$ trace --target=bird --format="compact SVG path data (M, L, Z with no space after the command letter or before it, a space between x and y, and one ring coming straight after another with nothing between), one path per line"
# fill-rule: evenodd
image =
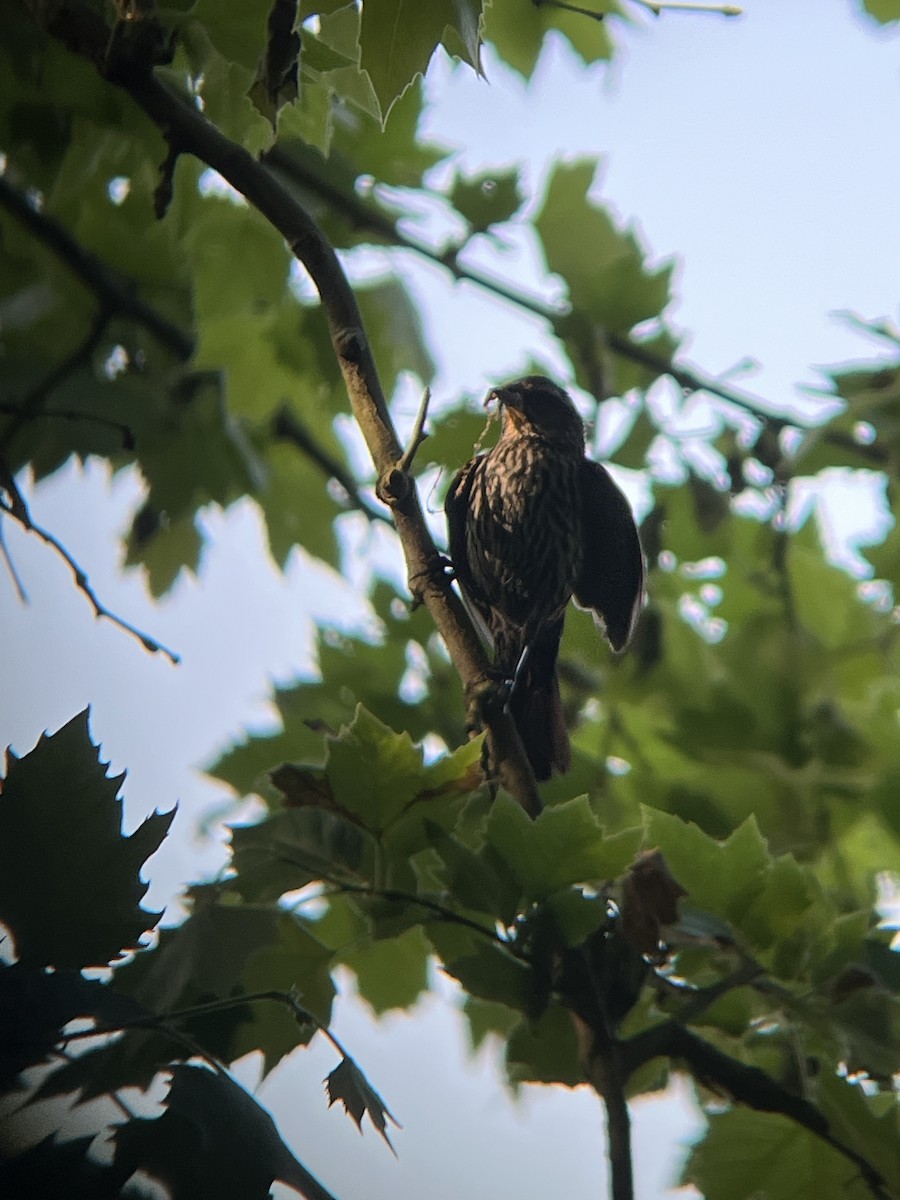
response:
M489 391L484 407L499 406L501 429L495 447L470 459L453 478L445 502L450 561L469 610L493 651L493 674L510 685L507 704L538 782L570 769L571 753L557 674L557 658L569 600L590 611L614 651L623 651L631 637L644 600L645 566L638 530L628 501L604 467L586 456L584 424L568 392L543 375L529 375Z

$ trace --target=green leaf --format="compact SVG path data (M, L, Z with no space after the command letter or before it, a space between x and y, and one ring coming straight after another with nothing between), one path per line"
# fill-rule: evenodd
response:
M143 569L152 596L158 599L167 593L174 585L183 569L197 575L203 543L203 539L192 515L186 515L170 520L167 514L159 514L151 504L147 504L136 515L125 543L126 553L123 565L127 567L138 566Z
M593 204L588 197L597 167L596 160L591 159L569 164L558 164L549 182L542 208L534 223L542 242L548 267L567 282L572 305L579 315L612 331L627 332L638 323L659 315L668 303L672 265L653 270L645 269L643 252L634 234L619 230L605 210Z
M794 606L799 620L807 631L827 649L832 650L859 640L871 624L872 610L859 601L856 582L845 572L827 562L813 524L808 522L803 528L791 537L788 548L788 570Z
M467 994L463 1003L463 1011L467 1020L472 1051L477 1051L489 1036L493 1035L505 1041L509 1035L522 1019L520 1013L501 1003L481 999Z
M466 409L443 414L428 424L428 436L419 453L428 462L446 466L455 472L471 458L477 445L486 432L488 419L484 411L470 411Z
M891 1190L900 1192L900 1107L895 1096L887 1094L867 1095L863 1086L828 1073L818 1082L818 1101L835 1137L844 1144L853 1148L881 1173Z
M393 1147L386 1130L387 1120L400 1127L379 1095L374 1089L353 1059L346 1056L325 1080L330 1106L339 1101L362 1133L362 1117L367 1114L372 1123L392 1151Z
M592 20L577 12L566 12L548 5L524 5L515 0L492 0L486 10L485 37L493 43L499 55L526 79L531 76L548 32L555 29L564 34L576 54L587 64L612 58L613 42L606 24L598 20ZM600 13L619 12L619 6L612 0L594 0L590 10Z
M402 371L413 371L423 383L430 383L436 367L426 344L419 308L415 306L405 285L395 278L387 278L357 290L357 296L368 332L374 343L383 348L379 358L379 368L386 395L392 396L398 377Z
M278 918L278 942L260 947L248 957L241 976L241 986L246 993L277 991L294 995L318 1024L301 1024L286 1005L274 1001L258 1002L247 1006L246 1018L236 1030L232 1046L233 1058L257 1051L263 1052L263 1070L266 1075L293 1049L308 1042L320 1026L327 1026L331 1019L332 1005L336 992L329 970L334 952L317 940L310 927L288 911Z
M613 835L606 835L586 797L580 797L546 810L533 822L509 796L500 794L491 811L487 829L487 842L500 854L520 881L526 895L532 899L544 899L566 885L617 878L633 860L642 839L641 829L629 829Z
M766 875L771 868L771 860L765 840L761 836L755 818L750 817L726 839L721 841L707 836L697 825L661 811L646 809L644 813L647 846L660 847L672 874L687 891L691 904L725 916L739 924L764 886Z
M143 934L155 926L161 914L144 911L139 904L147 889L140 876L140 867L160 847L176 811L152 814L127 838L121 834L121 805L117 795L125 775L109 778L88 732L88 710L84 710L55 733L42 735L34 749L20 759L8 750L6 775L0 797L0 918L12 932L19 961L27 965L50 965L61 968L105 965L123 950L135 948Z
M438 872L451 895L466 908L476 912L488 913L508 925L514 920L520 890L507 871L498 869L504 864L492 860L497 858L483 852L476 853L457 839L447 834L435 822L427 821L425 827L432 847L444 867Z
M432 0L427 5L415 0L370 0L363 8L360 35L360 64L369 75L384 118L415 77L425 73L433 53L445 38L445 30L449 27L453 34L452 48L463 53L471 65L478 70L480 44L479 29L483 0Z
M885 24L900 20L900 0L863 0L865 10L880 23Z
M238 874L232 885L246 899L271 900L318 879L364 882L372 878L375 850L373 839L367 831L336 813L317 808L303 807L282 811L255 825L232 827L233 864Z
M860 1184L858 1168L803 1127L781 1115L737 1109L710 1115L707 1135L692 1151L684 1170L681 1183L695 1185L707 1200L750 1200L762 1194L769 1200L861 1200L867 1192Z
M468 178L457 176L450 193L450 202L471 225L473 232L485 232L491 225L505 223L520 209L524 198L519 186L519 170L515 168L504 172L484 172L474 177Z
M260 314L275 307L287 298L290 256L282 237L254 208L221 197L207 197L182 240L194 273L196 313L201 320L230 316Z
M557 1004L551 1004L537 1020L520 1022L510 1035L506 1052L506 1069L510 1084L531 1083L558 1083L574 1088L585 1082L580 1062L579 1052L572 1015Z
M256 498L264 514L270 552L276 564L284 571L293 547L300 545L311 555L335 568L340 565L340 554L334 521L345 509L333 499L328 490L325 475L312 470L310 462L295 447L278 444L269 446L266 461L266 478Z
M192 18L201 24L212 43L225 59L240 64L248 70L255 72L259 62L265 51L268 39L268 29L267 24L270 4L252 0L195 0L191 12Z
M340 953L340 961L356 974L359 994L379 1016L391 1009L410 1009L427 989L427 969L431 948L420 927L414 926L397 937L363 942Z
M534 1016L543 1009L546 999L543 990L537 987L534 974L529 967L500 946L487 941L484 936L454 929L432 922L429 927L429 937L442 959L447 973L458 980L469 995Z

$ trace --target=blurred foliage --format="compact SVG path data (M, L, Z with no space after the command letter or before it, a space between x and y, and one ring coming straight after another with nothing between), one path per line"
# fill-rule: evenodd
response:
M649 562L648 603L631 653L612 661L584 613L570 615L563 648L563 692L573 731L574 769L545 787L546 810L536 822L480 785L480 743L466 741L461 690L428 615L373 577L369 635L318 630L318 676L276 690L280 732L239 741L210 770L239 794L261 794L268 812L256 825L234 827L229 870L187 892L188 918L172 929L141 908L140 866L162 841L171 818L155 814L127 839L119 832L118 779L107 779L82 714L8 767L0 801L0 915L10 934L0 985L4 1085L37 1095L99 1096L170 1072L164 1111L119 1125L111 1164L90 1161L83 1141L4 1148L0 1180L15 1195L30 1177L49 1195L76 1178L97 1195L115 1195L142 1164L177 1196L264 1196L276 1177L307 1196L328 1196L282 1144L268 1115L226 1076L185 1064L200 1049L217 1065L259 1050L266 1071L329 1029L336 967L348 968L376 1013L412 1006L428 987L431 959L462 984L473 1046L491 1037L504 1044L509 1081L575 1084L583 1078L571 1015L580 994L567 973L588 961L619 1036L633 1044L674 1022L717 1062L761 1069L782 1095L811 1101L852 1160L746 1088L726 1104L708 1073L693 1071L711 1119L684 1172L711 1200L765 1177L770 1196L867 1194L854 1160L872 1164L889 1195L900 1195L898 1116L891 1082L900 1069L900 967L879 907L900 873L900 667L892 591L900 582L900 540L895 529L869 556L882 588L866 588L827 560L816 520L787 521L797 481L827 470L875 472L891 512L900 453L900 336L886 321L865 325L886 351L879 360L835 369L816 400L828 418L804 428L688 386L673 359L679 339L666 323L671 266L648 266L644 247L593 195L594 161L558 163L532 216L526 218L518 168L429 176L446 152L417 138L424 70L439 47L479 70L482 32L508 64L529 78L548 30L564 35L586 63L610 57L626 27L616 3L594 6L618 18L602 23L518 0L478 0L416 5L397 0L226 3L196 2L162 9L175 57L161 72L230 137L267 161L343 251L378 246L378 274L348 256L388 396L430 383L434 329L421 315L395 257L409 215L427 210L445 232L418 251L464 274L483 234L529 229L569 303L545 315L615 470L644 470L653 500L642 527ZM40 482L74 455L137 471L146 487L126 538L127 564L141 568L156 596L200 561L202 508L252 496L264 516L273 560L283 568L294 546L340 570L343 512L374 524L382 515L369 478L356 478L347 406L321 310L272 227L201 164L179 158L163 218L153 216L167 146L142 112L92 68L49 39L21 4L6 5L0 57L0 465L8 512L16 507L9 473ZM469 397L435 417L418 461L445 477L468 457L486 422ZM329 1095L385 1134L389 1110L354 1061L337 1044ZM634 1070L628 1095L656 1089L684 1054L671 1052ZM64 1033L76 1017L123 1034L79 1045ZM896 4L866 3L883 22L899 16ZM54 1054L55 1065L35 1080L20 1073ZM79 974L111 963L102 983Z

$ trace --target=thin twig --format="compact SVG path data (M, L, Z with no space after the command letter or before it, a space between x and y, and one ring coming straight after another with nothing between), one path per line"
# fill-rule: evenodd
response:
M729 17L742 16L744 10L738 5L723 5L694 2L690 0L649 0L634 0L658 17L664 12L668 11L694 13L707 13Z
M10 552L6 541L5 534L2 524L0 524L0 554L3 558L19 600L23 605L27 605L29 601L28 595Z
M428 435L424 432L424 428L431 396L430 389L426 387L423 394L412 433L408 444L397 464L397 468L403 472L409 472L416 453L419 447Z
M458 913L431 899L395 889L335 882L340 890L395 902L417 906L433 913L449 923L455 924L468 928L493 941L507 951L516 952L509 940L494 930Z
M204 1058L222 1072L226 1069L189 1035L171 1028L171 1024L240 1007L262 1001L273 1001L288 1007L299 1023L310 1023L323 1033L343 1058L351 1057L335 1035L290 993L271 989L218 999L159 1014L152 1014L128 1019L119 1023L100 1025L62 1035L57 1044L66 1045L72 1042L136 1030L155 1030L179 1039L196 1055Z
M97 618L105 618L138 640L149 653L161 653L177 666L181 657L164 645L114 613L101 603L93 589L86 574L62 543L48 531L33 521L16 483L13 479L11 485L8 480L3 486L10 496L9 502L0 498L0 510L15 518L27 531L34 534L61 557L72 573L76 586L91 604Z
M599 22L605 20L606 13L601 13L568 3L564 0L531 0L535 7L552 7L566 11L569 11L595 20Z

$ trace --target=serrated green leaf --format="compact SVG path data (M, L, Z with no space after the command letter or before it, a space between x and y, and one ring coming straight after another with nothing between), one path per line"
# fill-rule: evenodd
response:
M728 838L721 841L708 836L696 825L665 812L645 809L644 817L647 845L661 849L671 873L687 891L690 903L700 908L707 908L740 924L763 887L772 861L755 819L751 816Z
M125 775L109 778L89 735L87 709L52 734L42 736L32 751L19 759L9 750L0 803L0 917L13 934L18 960L26 965L76 968L105 965L122 951L136 947L142 935L155 926L161 914L142 909L139 904L147 889L140 877L141 866L160 847L176 811L151 814L129 837L121 834L121 802L117 797Z
M420 927L414 926L397 937L364 942L340 952L340 961L355 973L360 996L380 1015L390 1010L411 1008L427 988L427 970L431 948Z
M863 1193L851 1187L859 1179L858 1168L803 1127L778 1114L755 1112L738 1108L710 1115L708 1133L691 1152L682 1177L682 1184L694 1183L707 1200L751 1200L763 1193L768 1200L844 1200L848 1197L862 1198Z
M425 6L417 0L370 0L363 8L360 35L360 66L368 72L384 118L417 75L424 74L434 51L444 39L447 26L454 31L453 49L462 49L472 66L479 69L479 25L483 0L434 0Z
M493 806L488 820L487 840L508 864L521 883L526 895L532 899L544 899L566 885L617 878L633 859L641 842L642 832L636 828L607 836L585 796L545 810L535 821L531 821L520 806L502 793Z
M386 1131L387 1120L397 1123L383 1101L353 1059L345 1057L338 1066L327 1076L326 1083L330 1106L339 1100L362 1132L362 1117L367 1114L370 1120L392 1151L394 1150Z
M166 513L162 518L151 506L141 512L153 514L147 518L153 523L149 529L136 518L125 544L126 553L123 565L127 567L140 566L144 571L148 587L153 598L160 598L173 587L183 569L197 575L203 543L203 539L192 515L184 515L171 520Z
M505 1040L522 1019L520 1013L501 1003L484 1000L467 994L463 1003L463 1011L468 1023L472 1051L477 1051L489 1036L493 1035Z
M509 1036L506 1052L506 1071L511 1084L532 1083L562 1084L571 1088L584 1083L584 1073L580 1065L579 1052L572 1015L557 1004L552 1004L535 1021L521 1021Z
M483 232L493 225L506 222L520 209L524 198L519 186L519 176L517 168L503 172L485 172L470 178L457 176L450 193L450 201L460 214L468 221L474 232Z
M359 705L352 723L342 728L338 736L329 742L327 772L336 799L346 810L359 816L367 828L377 831L386 829L426 785L422 752L406 733L396 733Z
M569 164L558 164L549 182L542 208L535 221L549 268L566 280L573 308L581 315L611 331L627 332L638 323L659 315L668 303L672 265L653 270L645 269L643 252L633 233L618 229L607 212L590 201L588 197L598 163L591 159Z
M485 37L493 43L499 55L526 79L530 79L548 32L555 28L567 37L576 54L587 64L612 57L613 42L605 23L587 18L581 13L564 11L548 5L523 5L514 0L492 0L486 8ZM610 0L595 0L590 9L599 13L618 12L618 5Z
M233 864L238 874L232 885L245 899L272 900L317 879L365 882L372 877L375 849L372 837L367 831L336 813L317 808L304 807L281 811L255 825L232 827Z
M328 1026L336 990L329 971L334 952L317 940L310 925L301 922L293 913L283 913L278 920L278 941L261 947L248 957L241 976L241 988L248 993L275 991L295 995L302 1007L312 1014L318 1024L301 1025L295 1016L286 1006L273 1001L259 1002L247 1007L247 1017L235 1032L232 1050L235 1058L257 1050L262 1050L264 1073L268 1073L297 1046L306 1044L320 1026Z

